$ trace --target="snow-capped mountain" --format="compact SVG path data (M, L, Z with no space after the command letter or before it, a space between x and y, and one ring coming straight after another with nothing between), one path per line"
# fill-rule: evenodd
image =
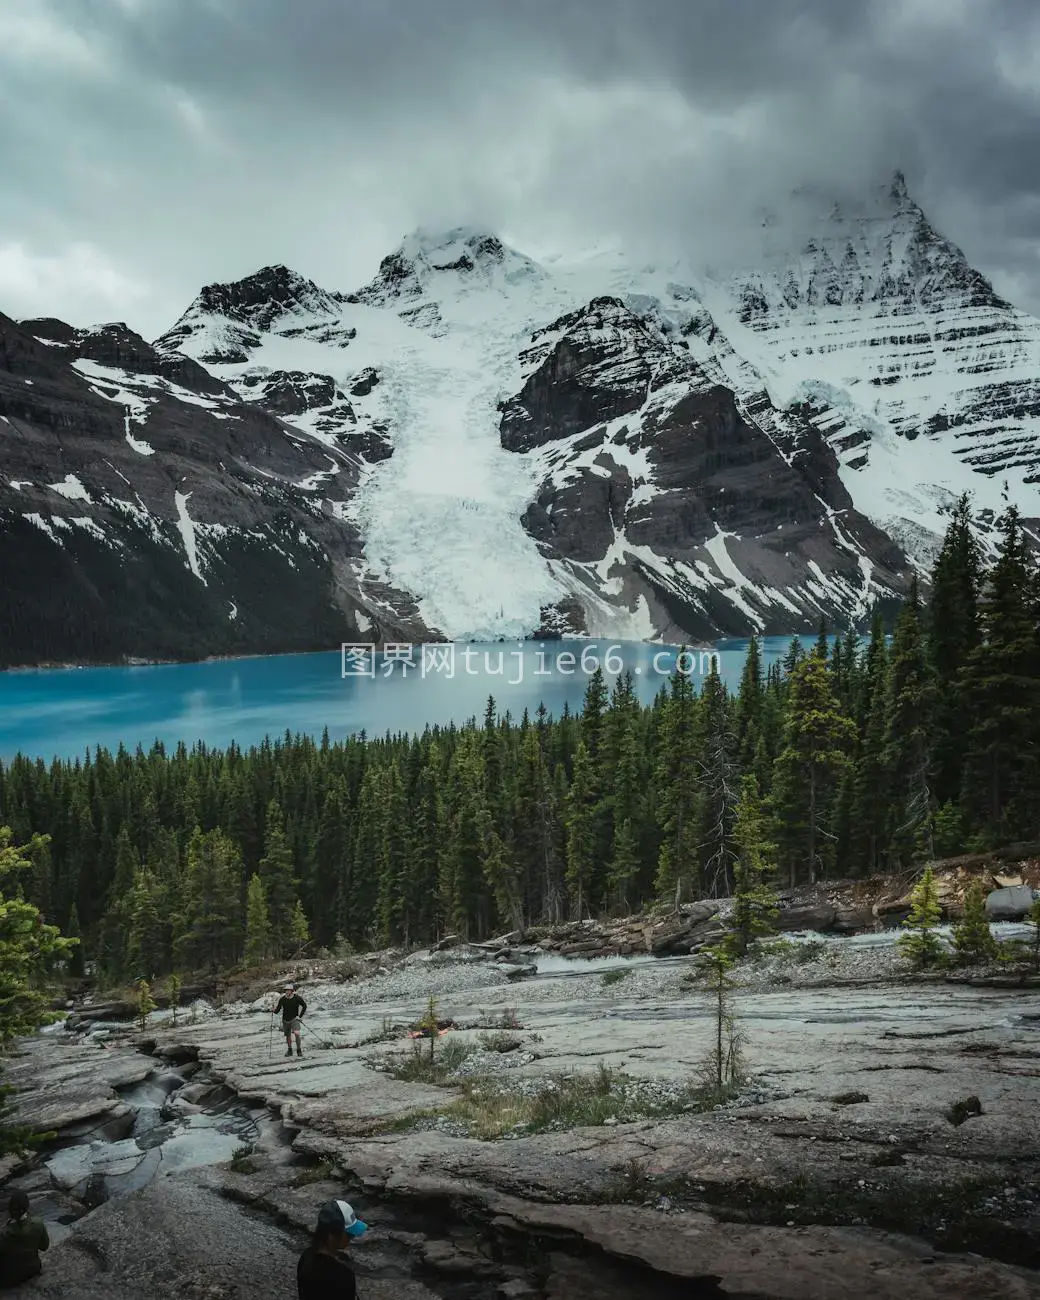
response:
M930 561L954 499L972 491L983 537L1006 498L1018 502L1027 521L1040 519L1040 324L1004 301L927 220L899 177L852 212L819 203L819 220L797 236L765 221L761 259L740 273L687 265L633 266L615 249L538 263L485 230L415 231L383 260L371 282L351 293L332 292L279 265L232 284L207 286L153 346L121 326L81 332L55 321L7 323L0 363L0 413L17 434L0 442L0 506L5 552L16 536L61 549L63 572L85 568L62 523L71 510L59 487L70 473L99 507L94 544L125 546L109 502L137 499L158 544L204 607L220 577L221 598L242 620L253 596L229 568L227 530L256 538L285 516L314 557L312 642L334 623L370 639L488 638L573 631L601 637L691 640L720 634L814 630L822 613L835 624L859 620L874 601L897 597ZM266 648L294 644L266 599ZM37 373L59 388L42 407L25 403ZM122 488L104 476L116 439ZM302 581L290 570L272 589Z

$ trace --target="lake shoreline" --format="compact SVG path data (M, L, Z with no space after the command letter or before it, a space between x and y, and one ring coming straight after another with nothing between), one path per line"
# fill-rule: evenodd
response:
M371 645L376 653L383 654L387 645L559 645L563 643L607 643L608 645L625 644L620 638L581 636L569 633L556 636L530 636L518 640L517 638L500 638L489 642L467 640L431 640L421 643L372 642L372 643L342 643L333 647L310 649L310 650L264 651L259 653L208 655L188 658L145 658L129 656L116 660L98 660L98 661L41 661L36 663L14 664L0 667L0 676L66 670L88 671L93 669L139 668L137 667L188 666L202 664L297 657L304 655L340 653L342 644ZM740 640L745 638L721 637L717 643L694 644L690 643L647 641L642 644L659 646L663 650L684 648L695 654L706 653L731 640Z

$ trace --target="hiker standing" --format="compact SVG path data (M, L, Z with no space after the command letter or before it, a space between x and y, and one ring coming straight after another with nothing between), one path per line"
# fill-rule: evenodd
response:
M29 1216L30 1203L26 1191L19 1189L12 1194L9 1204L9 1220L0 1234L0 1287L14 1287L40 1274L43 1269L39 1252L47 1250L50 1243L45 1223Z
M367 1225L358 1219L350 1203L334 1200L320 1206L316 1228L311 1242L298 1261L297 1275L299 1300L357 1300L355 1273L346 1250L352 1239L359 1237L367 1230Z
M287 1046L286 1057L292 1057L292 1037L295 1036L297 1057L302 1057L301 1040L302 1017L306 1011L306 1002L296 991L296 985L290 982L284 986L283 992L274 1009L274 1014L281 1012L282 1022L282 1031L285 1036Z

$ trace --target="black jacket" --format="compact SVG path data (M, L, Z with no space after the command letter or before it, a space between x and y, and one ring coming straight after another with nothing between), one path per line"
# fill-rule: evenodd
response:
M306 1009L306 1001L297 993L290 995L281 995L275 1009L275 1013L281 1012L283 1021L291 1021L305 1013Z
M297 1275L299 1300L357 1300L356 1280L353 1268L344 1255L333 1257L318 1251L313 1245L305 1250L298 1263Z
M5 1287L17 1285L39 1274L42 1268L39 1252L49 1248L49 1237L43 1221L26 1216L19 1220L9 1220L0 1235L0 1285Z

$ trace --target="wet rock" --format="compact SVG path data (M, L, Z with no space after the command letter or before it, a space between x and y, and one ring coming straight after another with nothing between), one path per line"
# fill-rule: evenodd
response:
M836 1104L844 1106L849 1105L869 1102L869 1097L866 1093L855 1091L851 1091L834 1096L831 1100Z
M1034 891L1027 885L1022 884L994 890L987 895L985 902L986 912L991 921L1017 920L1027 915L1033 905Z
M823 903L815 905L782 909L779 914L777 925L781 931L805 931L828 932L834 927L837 916L837 908Z

